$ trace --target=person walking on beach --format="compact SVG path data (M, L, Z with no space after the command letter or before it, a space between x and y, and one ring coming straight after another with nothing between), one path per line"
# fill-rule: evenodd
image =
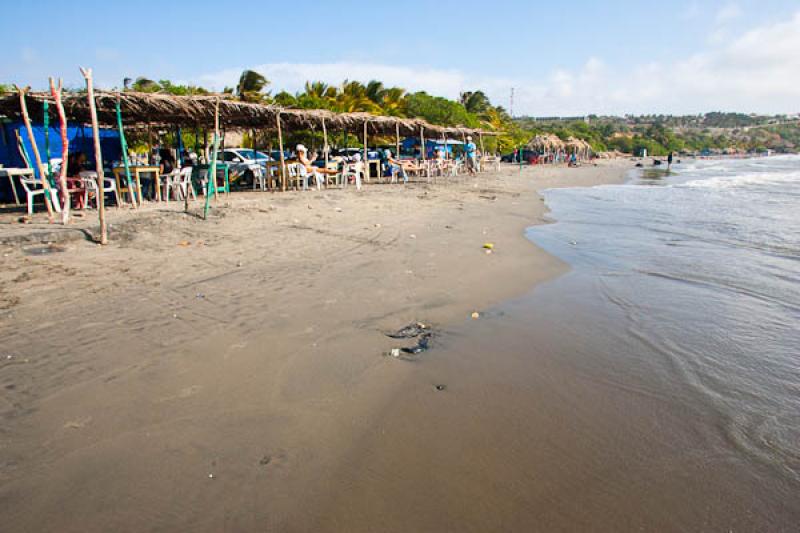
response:
M673 152L670 151L668 155L667 162L668 160L668 169L666 170L670 170L671 166L673 162Z
M477 170L477 160L476 156L477 148L473 141L471 136L467 136L466 140L467 142L464 147L467 169L470 175L474 175Z

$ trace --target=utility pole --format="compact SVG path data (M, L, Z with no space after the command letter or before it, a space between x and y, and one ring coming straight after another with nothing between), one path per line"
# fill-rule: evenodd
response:
M513 110L514 104L514 92L516 90L512 87L510 91L510 100L509 113L511 118L515 117L514 116L514 112Z

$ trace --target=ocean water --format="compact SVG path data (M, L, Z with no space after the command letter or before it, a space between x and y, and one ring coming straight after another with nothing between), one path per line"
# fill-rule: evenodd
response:
M800 479L800 155L740 160L707 160L675 165L671 171L638 170L625 185L550 190L544 193L555 223L529 229L529 239L571 264L572 272L534 294L533 304L561 317L562 333L569 334L567 315L578 312L575 323L585 330L572 333L590 338L612 338L602 364L616 366L620 384L650 382L653 391L685 404L687 411L703 411L704 430L720 436L716 449L707 450L709 457L724 455L743 469L757 470L762 478L782 479L793 488Z

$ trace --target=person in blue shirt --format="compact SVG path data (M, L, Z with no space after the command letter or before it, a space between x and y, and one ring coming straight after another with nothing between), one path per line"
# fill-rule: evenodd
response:
M477 149L476 145L472 142L472 138L470 135L466 138L467 142L464 146L464 150L466 159L467 169L470 174L475 174L477 170Z
M383 153L383 163L387 173L386 176L390 177L396 173L402 177L404 183L408 183L408 176L407 171L419 171L419 167L409 162L403 161L392 156L391 150L386 149Z

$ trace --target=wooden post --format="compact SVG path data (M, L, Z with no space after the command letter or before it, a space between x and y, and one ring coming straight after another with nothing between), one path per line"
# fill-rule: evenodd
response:
M485 156L483 139L481 130L478 133L479 137L479 141L481 150L481 157L483 158Z
M101 150L96 105L95 105L92 75L92 70L81 68L81 71L86 81L87 87L87 98L89 103L94 142L98 191L98 196L97 200L100 228L100 244L104 245L107 244L107 229L105 219L105 215L104 196L105 192L103 166L103 162Z
M399 125L399 121L396 121L395 125L396 141L396 154L395 154L399 161L400 157L400 136Z
M36 171L38 174L44 190L44 199L48 214L49 221L53 223L53 211L51 203L51 193L48 180L45 178L41 158L33 132L29 116L25 99L25 95L28 89L22 89L16 87L19 95L20 103L23 119L34 154L36 165Z
M67 124L61 96L64 85L60 79L57 88L53 78L50 78L50 86L60 124L60 135L62 146L62 162L59 174L59 182L62 194L62 223L67 224L69 220L70 198L67 183L67 172L69 152Z
M426 160L426 151L424 133L424 126L420 126L420 144L421 158L423 162Z
M219 145L219 97L217 97L215 105L215 127L213 139L213 146L209 170L204 211L204 220L206 220L209 208L210 195L211 195L212 190L216 198L217 191L216 174L217 153Z
M136 197L137 192L133 188L128 155L128 148L122 123L120 100L119 95L118 95L115 108L121 147L124 168L125 170L127 186L128 190L133 206L138 209L138 203Z
M365 119L363 128L364 144L363 152L364 162L364 173L365 181L369 183L370 177L370 167L368 157L368 123Z
M276 115L277 130L278 132L280 168L281 182L281 187L282 191L286 192L286 183L285 164L284 149L282 131L280 115L280 110Z
M45 100L43 103L43 129L45 141L45 155L47 171L47 178L48 182L51 186L55 185L52 181L52 170L50 146L49 131L49 102Z
M322 117L323 141L323 151L324 157L325 169L327 169L329 161L329 154L328 139L326 125L324 117Z

